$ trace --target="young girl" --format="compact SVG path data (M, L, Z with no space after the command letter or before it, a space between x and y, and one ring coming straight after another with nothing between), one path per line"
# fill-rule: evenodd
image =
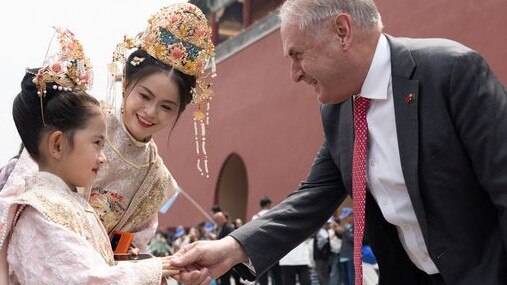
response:
M104 152L110 161L99 174L91 192L90 203L95 209L109 234L116 230L135 233L134 243L142 252L156 232L158 221L158 210L175 191L177 185L158 154L156 146L152 138L154 134L166 128L172 129L180 115L191 101L198 106L195 116L195 125L198 129L196 141L200 138L207 122L206 114L211 93L204 75L204 69L207 62L213 55L214 49L211 39L211 32L204 15L195 5L182 3L163 8L150 18L148 28L135 39L127 39L119 45L114 54L114 61L110 68L113 78L122 78L121 86L123 97L121 110L116 111L110 106L106 116L108 128ZM201 157L199 165L204 173L207 168L206 153L202 151L203 144L197 144ZM135 49L126 59L126 52Z
M133 263L122 263L115 266L108 236L100 221L89 204L77 191L77 187L90 187L106 159L102 150L105 138L106 126L104 115L97 100L85 93L91 80L90 65L84 55L80 44L68 30L56 29L61 50L46 60L42 69L28 70L22 81L22 90L15 99L13 105L13 116L18 131L26 150L39 167L39 172L27 179L25 189L5 187L0 195L0 246L2 255L0 261L0 284L161 284L163 276L170 274L169 258L153 258ZM17 166L22 167L24 161L20 159Z

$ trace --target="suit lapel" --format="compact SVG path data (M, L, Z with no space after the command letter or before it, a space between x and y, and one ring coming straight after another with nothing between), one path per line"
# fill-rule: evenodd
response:
M352 99L349 99L342 104L340 108L339 130L338 134L339 150L340 156L343 181L346 188L352 196L352 167L353 145L353 140L354 136L353 125Z
M401 163L402 168L407 189L424 237L427 241L427 232L426 217L419 189L418 176L419 133L418 112L419 90L419 81L410 79L416 67L409 50L406 47L401 41L387 35L391 49L392 75L392 83L394 104L396 125Z

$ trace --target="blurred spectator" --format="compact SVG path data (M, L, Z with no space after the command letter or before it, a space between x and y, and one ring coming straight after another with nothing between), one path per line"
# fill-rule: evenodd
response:
M329 230L330 242L331 255L329 285L340 285L341 283L340 255L342 244L342 235L344 231L344 227L340 223L340 219L334 219Z
M252 217L252 220L254 220L265 214L272 206L272 202L270 198L268 197L263 197L259 202L259 203L261 210Z
M235 219L233 224L235 228L236 229L242 226L243 225L243 221L239 218L238 218L236 219Z
M211 222L205 222L204 226L204 230L208 233L211 233L215 231L215 224L214 224Z
M220 212L222 211L221 207L217 204L216 204L212 206L211 211L213 214L218 213L216 212Z
M330 239L330 235L331 223L334 221L330 218L315 235L313 246L313 256L315 263L315 268L321 285L329 285L330 267L332 255L331 248Z
M172 248L172 252L176 252L183 246L187 244L189 244L189 240L187 236L185 234L185 228L181 225L177 227L175 232L173 236Z
M198 232L199 230L200 240L212 240L216 239L216 235L213 232L215 227L213 223L204 221L200 223L199 223L197 228Z
M379 277L377 271L378 266L377 261L369 245L363 245L362 250L362 255L363 267L362 265L363 271L363 285L377 285L379 280Z
M213 219L216 225L216 239L221 239L225 237L231 233L234 229L233 225L229 222L224 212L218 212L213 215ZM230 280L232 269L231 269L218 278L217 280L219 285L230 285Z
M192 243L202 239L201 233L198 228L194 227L191 227L187 235L189 240L189 243Z
M341 213L339 217L342 221L344 225L344 231L342 237L342 246L340 254L341 274L343 281L344 285L354 285L354 276L353 253L353 213L351 208L343 208Z
M285 285L296 285L296 275L298 280L298 284L303 285L311 285L310 272L311 259L310 252L311 240L306 240L291 251L279 261L280 266L282 274L282 278Z
M275 263L274 265L263 274L257 277L257 282L261 285L268 285L268 277L270 273L272 277L272 284L277 285L282 285L282 275L279 263ZM252 217L252 221L260 217L270 210L272 206L272 200L268 197L264 197L259 201L259 205L261 210Z
M150 242L147 249L152 255L159 257L167 256L172 254L170 245L169 244L166 239L162 233L158 232L155 236Z
M233 270L231 273L231 275L235 281L235 284L238 285L242 284L241 278L239 274L235 271ZM235 229L236 229L242 226L243 225L243 221L239 218L238 218L234 220L233 225Z

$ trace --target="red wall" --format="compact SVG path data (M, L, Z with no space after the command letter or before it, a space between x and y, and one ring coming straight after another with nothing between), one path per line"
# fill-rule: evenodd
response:
M183 115L167 144L167 132L156 137L161 155L180 185L208 212L216 200L215 193L219 172L226 158L232 153L238 154L246 164L248 180L248 195L247 217L251 217L258 209L258 200L263 196L267 195L277 202L294 190L305 176L322 139L322 130L318 111L319 105L310 88L302 84L297 85L290 80L288 60L283 57L278 30L229 58L219 63L214 88L216 94L213 100L211 115L211 127L207 133L211 175L208 180L198 175L195 165L193 130L191 122L191 108ZM443 0L413 1L391 0L377 2L385 27L385 32L395 36L422 37L446 37L460 42L482 53L503 83L507 83L507 66L504 61L507 56L507 0L476 1L472 0ZM168 214L161 216L161 228L179 225L192 226L206 218L184 197L179 197Z
M486 59L494 71L505 85L507 84L507 64L505 64L507 56L507 0L489 0L485 1L467 0L428 0L424 1L386 0L377 2L379 10L382 16L386 32L395 36L418 37L440 37L455 40L481 53Z

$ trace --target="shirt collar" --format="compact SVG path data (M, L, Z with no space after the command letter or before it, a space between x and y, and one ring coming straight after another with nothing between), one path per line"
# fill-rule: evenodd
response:
M43 171L38 171L35 176L44 180L48 181L53 184L57 186L61 189L64 189L70 191L68 192L72 192L72 191L68 185L63 179L56 175L55 174Z
M365 80L362 86L360 97L371 99L386 99L388 94L388 87L391 76L391 56L389 44L385 35L381 34L378 41L372 62Z

